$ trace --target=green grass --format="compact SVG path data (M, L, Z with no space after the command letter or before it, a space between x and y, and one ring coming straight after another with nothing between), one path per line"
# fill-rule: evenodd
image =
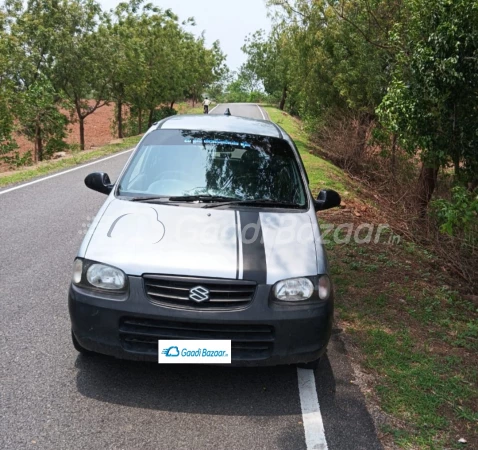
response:
M189 104L185 102L181 102L181 103L176 104L175 108L178 112L178 114L202 114L203 112L203 107L200 102L194 107L193 107Z
M401 448L428 449L459 448L457 435L468 440L467 448L478 448L478 360L478 312L476 306L460 297L451 287L454 281L442 272L439 259L416 244L402 240L401 245L389 245L385 242L373 245L342 244L330 242L327 246L336 293L336 307L344 329L357 348L364 370L374 375L374 395L383 410L399 420L383 426L382 430ZM283 127L296 142L309 176L312 191L316 193L322 188L336 189L346 199L358 199L360 187L348 179L344 172L311 152L312 147L299 121L273 107L266 107L271 119ZM333 215L321 218L321 222L333 222Z
M401 436L400 441L404 446L411 445L427 448L441 448L452 443L446 439L452 418L442 413L445 408L450 409L457 419L461 418L471 423L477 420L470 408L463 405L463 400L476 396L476 391L470 381L476 378L476 371L467 367L461 358L441 358L429 352L417 350L416 343L409 330L405 328L392 334L377 327L369 327L366 332L357 337L366 355L365 367L379 374L380 380L376 387L384 410L413 425L409 433ZM462 366L464 370L457 372L456 367Z

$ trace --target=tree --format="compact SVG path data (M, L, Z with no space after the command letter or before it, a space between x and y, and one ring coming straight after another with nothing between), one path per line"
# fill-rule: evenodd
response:
M35 144L34 160L39 161L43 160L45 147L49 153L63 148L62 140L65 135L66 120L64 116L58 113L57 107L61 100L61 96L51 83L52 70L56 62L54 55L56 32L63 24L63 15L56 0L30 0L25 6L21 1L13 0L6 0L4 13L8 20L8 49L7 53L10 63L10 76L8 81L15 94L15 101L10 104L8 111L19 122L19 130Z
M7 31L8 23L7 17L4 11L0 10L0 156L7 154L14 150L17 146L12 136L14 128L14 119L13 108L15 95L12 68L13 69L14 56L11 47L15 45Z
M128 105L138 119L138 134L143 131L143 112L149 112L148 127L157 115L156 108L166 103L172 107L177 100L189 95L197 98L210 86L218 82L225 71L224 56L217 41L207 49L203 37L197 38L185 31L171 10L164 11L142 0L132 0L128 3L122 3L108 14L103 13L96 0L6 0L0 8L0 149L3 154L11 152L15 145L12 136L14 125L35 144L35 160L42 160L45 155L62 147L68 120L60 111L64 109L71 110L79 124L81 149L85 148L85 119L98 109L112 101L116 104L116 119L119 137L123 136L123 104ZM182 24L194 24L193 18Z
M164 11L149 4L143 5L143 1L135 0L127 4L119 4L109 22L107 28L113 41L119 49L117 67L112 78L112 97L119 102L127 101L138 120L138 133L143 131L143 112L148 111L148 126L152 126L157 106L167 104L171 109L176 101L189 95L197 99L207 87L216 82L222 74L224 57L218 43L214 43L211 49L205 48L204 37L196 38L191 34L184 31L173 12L169 10ZM184 23L194 24L192 17Z
M109 90L111 85L114 69L115 48L104 28L97 25L104 20L99 4L92 0L65 0L57 13L62 15L63 23L60 29L56 30L51 56L55 62L52 75L53 83L72 104L79 122L80 134L80 146L83 151L85 146L84 120L98 109L108 103Z
M186 74L188 81L188 97L193 99L193 104L199 100L204 92L210 86L211 86L227 74L227 68L224 63L225 56L220 47L219 41L215 41L211 49L205 48L205 39L203 35L192 43L188 55Z
M293 63L290 57L290 37L287 32L287 28L278 25L273 28L273 30L267 38L262 30L256 32L251 36L247 37L245 44L242 49L248 58L243 70L255 74L258 79L262 81L265 91L270 95L280 99L279 108L284 109L288 93L290 82L290 67Z
M400 144L411 153L419 151L423 162L418 185L418 198L421 211L424 215L436 185L439 168L452 164L456 178L464 184L477 178L478 168L478 2L464 0L406 0L409 21L397 27L390 41L399 45L401 49L391 85L379 109L382 120L389 128L398 134Z
M49 80L41 75L22 92L21 100L18 104L16 108L18 116L22 118L21 132L31 141L35 143L34 162L42 161L46 155L50 155L58 151L65 149L68 145L63 141L66 137L66 133L65 129L68 123L67 117L59 111L58 106L59 106L56 92Z

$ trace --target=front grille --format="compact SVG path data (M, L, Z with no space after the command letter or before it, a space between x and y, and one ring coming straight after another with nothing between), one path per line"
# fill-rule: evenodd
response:
M248 305L252 301L256 288L256 283L242 280L229 280L198 278L151 275L143 275L145 290L152 302L163 305L191 309L203 309L207 310L216 309L225 309L242 308ZM189 299L189 290L199 286L209 289L210 295L210 299L202 303L198 303Z
M236 325L180 322L150 319L132 318L121 318L119 331L121 343L124 349L128 351L157 357L158 351L158 340L168 340L172 339L185 340L231 340L232 360L257 360L269 358L272 351L274 339L274 330L272 326L264 325Z

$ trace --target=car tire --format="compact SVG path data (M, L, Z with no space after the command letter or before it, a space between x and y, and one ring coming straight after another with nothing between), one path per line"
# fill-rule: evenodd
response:
M81 354L87 356L93 355L95 353L91 351L86 349L83 347L81 345L76 338L72 330L71 332L72 342L75 349Z
M320 364L321 358L318 359L307 363L300 363L296 366L299 368L311 370L315 370L318 369Z

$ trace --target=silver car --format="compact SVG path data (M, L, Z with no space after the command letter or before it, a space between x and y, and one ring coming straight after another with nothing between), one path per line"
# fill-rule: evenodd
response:
M231 363L238 365L316 364L325 351L330 336L333 316L333 290L316 215L317 211L339 206L341 197L334 191L322 191L317 199L312 198L303 164L294 143L284 130L270 122L227 116L174 116L155 124L143 137L114 185L105 173L91 173L85 180L87 187L109 195L93 222L78 252L69 294L69 306L74 347L85 355L94 352L128 359L158 361L161 351L157 342L230 341Z

